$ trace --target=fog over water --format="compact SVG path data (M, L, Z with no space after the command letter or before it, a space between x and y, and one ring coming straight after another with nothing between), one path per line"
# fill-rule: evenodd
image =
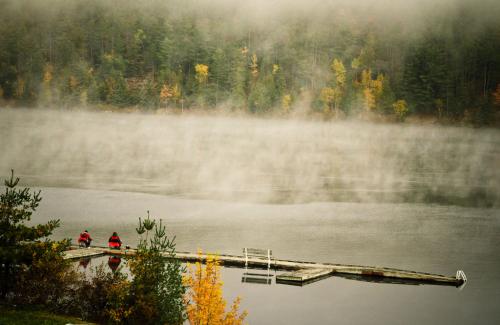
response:
M0 174L7 175L12 167L22 177L26 184L146 192L191 198L272 203L290 203L323 201L388 202L419 202L473 206L500 206L500 131L496 129L477 129L462 127L391 125L380 125L358 122L330 122L211 116L164 116L137 114L118 114L83 112L0 110Z

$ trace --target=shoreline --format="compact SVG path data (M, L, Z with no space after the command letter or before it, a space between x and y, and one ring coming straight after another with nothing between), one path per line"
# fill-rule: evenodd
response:
M493 113L494 117L491 122L485 124L481 124L474 121L472 117L452 118L441 118L431 115L421 115L413 114L408 116L404 121L400 121L393 115L375 112L360 111L347 115L342 112L341 116L336 116L312 110L312 108L304 109L297 108L287 113L272 110L268 112L253 113L245 111L245 109L241 108L222 106L219 108L203 108L197 107L182 109L176 107L154 108L135 106L117 107L119 106L100 104L96 105L76 106L61 106L47 107L36 105L21 105L17 103L12 103L0 102L0 110L37 110L79 112L109 113L126 114L139 114L165 116L205 117L222 117L279 120L287 121L292 120L332 123L341 122L362 122L381 125L435 126L446 127L491 128L496 129L500 128L500 111Z

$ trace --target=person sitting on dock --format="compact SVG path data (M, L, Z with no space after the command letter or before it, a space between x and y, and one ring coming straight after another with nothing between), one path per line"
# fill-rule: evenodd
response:
M80 234L78 240L79 245L81 246L85 245L85 247L89 248L92 240L92 239L88 231L86 230Z
M120 238L116 232L113 232L112 236L109 238L108 243L109 248L116 249L120 249L121 247L122 242L121 242Z

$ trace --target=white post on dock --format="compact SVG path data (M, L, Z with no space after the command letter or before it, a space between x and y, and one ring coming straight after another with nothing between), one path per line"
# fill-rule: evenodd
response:
M247 267L248 263L248 254L246 246L244 249L245 257L245 267Z

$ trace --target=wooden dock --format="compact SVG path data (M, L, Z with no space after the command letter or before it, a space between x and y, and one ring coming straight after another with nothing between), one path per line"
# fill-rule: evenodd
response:
M65 259L78 259L92 257L97 257L105 255L105 250L102 248L93 247L89 248L76 248L69 250L65 251L63 257Z
M303 284L332 275L344 276L348 278L352 276L367 277L377 279L385 278L390 279L394 279L396 283L399 281L407 281L413 283L439 284L443 285L460 286L464 284L467 280L463 271L459 270L455 276L451 275L450 276L405 270L384 267L352 265L288 260L278 259L272 259L271 268L275 270L296 271L277 276L277 282L282 282ZM73 249L65 252L65 259L78 259L86 257L93 257L105 255L130 256L135 255L135 249L127 249L113 250L102 247L93 247L89 248ZM245 268L245 256L221 254L217 254L221 265ZM177 252L175 258L183 262L189 262L193 263L199 261L205 264L208 254L197 255L197 253L181 252ZM248 267L264 269L268 269L268 259L248 258Z
M330 276L333 274L333 270L325 268L317 269L309 268L311 269L300 269L300 270L283 273L276 276L276 283L289 284L294 285L298 285L302 286L303 285L312 283L320 280Z

